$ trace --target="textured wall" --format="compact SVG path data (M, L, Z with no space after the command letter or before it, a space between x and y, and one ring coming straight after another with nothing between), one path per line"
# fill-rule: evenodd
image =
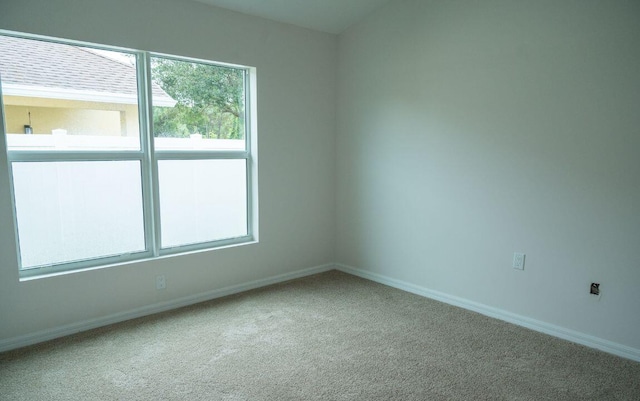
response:
M640 246L640 79L640 3L631 1L424 1L394 1L339 37L338 109L337 254L338 262L628 346L640 349L640 260L636 252ZM527 253L525 271L511 269L513 251ZM587 293L591 281L601 282L602 298L597 302Z
M212 290L332 262L334 258L334 173L336 37L235 13L193 2L165 0L52 0L6 0L1 3L0 29L21 31L252 66L257 68L258 98L259 205L260 243L161 259L23 282L19 283L11 219L6 160L4 154L0 158L0 340L14 338L39 331L109 315ZM166 276L167 290L156 291L154 277L160 273Z

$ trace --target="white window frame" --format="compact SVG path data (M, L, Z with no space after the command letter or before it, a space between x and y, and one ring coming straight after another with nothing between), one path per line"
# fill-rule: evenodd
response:
M0 35L85 47L131 54L136 57L136 70L138 81L138 106L140 137L140 150L106 150L75 151L45 150L9 150L7 145L2 85L0 85L0 126L2 136L0 143L7 155L13 218L19 273L21 280L66 272L90 269L196 251L208 250L237 245L258 242L257 166L256 77L256 68L192 58L71 40L67 40L32 34L0 30ZM145 251L48 265L22 269L12 166L14 162L126 161L140 161L145 244ZM159 57L178 61L191 62L238 69L244 71L245 121L245 150L154 150L151 72L151 57ZM158 172L158 161L163 160L221 160L225 159L244 160L246 164L246 201L247 235L238 237L165 248L161 248L161 225Z

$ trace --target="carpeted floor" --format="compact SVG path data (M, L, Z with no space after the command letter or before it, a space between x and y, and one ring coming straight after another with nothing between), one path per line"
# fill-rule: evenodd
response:
M640 364L567 342L444 304L334 271L95 330L6 353L0 355L0 400L410 400L640 400Z

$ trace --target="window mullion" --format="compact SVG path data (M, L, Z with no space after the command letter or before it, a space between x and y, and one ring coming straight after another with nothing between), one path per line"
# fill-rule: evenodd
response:
M160 249L160 222L157 162L155 156L152 126L153 118L153 112L151 99L152 93L152 86L150 57L148 52L140 52L138 55L137 71L139 82L138 95L139 99L140 117L141 147L143 154L142 172L143 176L143 194L145 225L145 238L147 249L152 250L154 256L158 256Z
M194 160L217 159L248 159L250 155L248 151L157 151L154 156L156 160Z
M255 198L253 193L254 189L254 164L253 155L255 150L252 136L253 132L252 126L253 122L251 119L252 115L251 110L253 101L251 87L251 76L249 70L245 68L243 76L244 91L245 95L243 108L245 125L245 145L247 154L246 163L246 204L247 226L247 232L248 236L254 239L256 234L254 231L255 224L254 219L255 217L253 211Z
M68 161L105 161L128 160L143 160L143 153L138 151L93 151L89 150L85 151L14 151L8 151L8 152L8 160L11 162L30 162L55 161L59 162Z

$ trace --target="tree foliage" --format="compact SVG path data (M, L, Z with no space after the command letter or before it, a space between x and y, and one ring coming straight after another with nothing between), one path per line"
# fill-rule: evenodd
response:
M244 79L242 70L211 65L159 58L152 58L152 80L177 102L174 107L154 107L153 113L154 135L162 137L187 137L191 134L201 134L203 138L232 139L242 139L244 135Z

